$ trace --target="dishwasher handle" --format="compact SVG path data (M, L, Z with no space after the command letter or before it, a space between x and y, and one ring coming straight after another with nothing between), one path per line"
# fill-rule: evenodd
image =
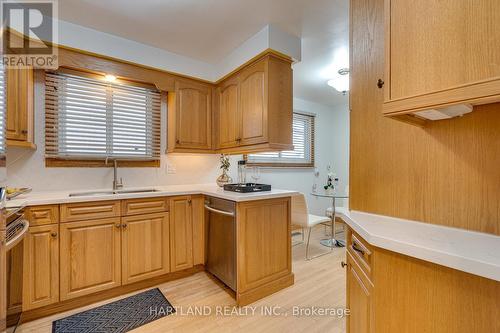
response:
M234 217L235 215L235 213L234 212L230 212L213 208L205 204L204 208L210 211L215 213L224 215Z

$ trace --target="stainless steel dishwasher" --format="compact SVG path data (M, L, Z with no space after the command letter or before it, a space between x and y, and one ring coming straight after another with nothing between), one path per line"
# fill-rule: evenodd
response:
M236 289L236 207L235 202L212 197L207 197L205 203L205 207L207 219L207 270L219 279L230 288L235 291Z

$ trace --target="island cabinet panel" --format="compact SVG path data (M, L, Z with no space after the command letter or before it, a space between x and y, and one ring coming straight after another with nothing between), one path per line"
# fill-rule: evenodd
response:
M290 234L291 230L290 217L290 198L281 198L238 203L237 208L237 300L240 305L247 304L272 293L286 286L293 284L293 276L291 272L291 239Z
M173 272L193 267L193 233L192 210L192 200L190 196L183 196L181 197L176 197L171 199L170 204L170 237L171 267L171 272Z
M116 287L121 285L121 265L120 242L121 225L120 217L60 224L60 286L61 300L66 300Z
M55 303L59 301L59 224L52 224L46 225L30 227L27 236L24 240L24 268L23 277L24 281L23 304L23 311L29 310Z
M135 216L123 217L122 222L122 281L124 285L168 273L170 271L169 244L169 213L158 213Z

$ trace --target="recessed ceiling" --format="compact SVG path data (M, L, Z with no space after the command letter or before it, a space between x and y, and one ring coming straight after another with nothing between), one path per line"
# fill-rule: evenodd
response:
M302 61L294 66L294 96L329 105L345 104L348 98L327 86L328 70L334 60L335 53L339 48L348 48L348 0L178 0L105 0L59 0L59 17L63 20L156 47L208 63L215 64L268 24L272 24L289 33L302 38Z

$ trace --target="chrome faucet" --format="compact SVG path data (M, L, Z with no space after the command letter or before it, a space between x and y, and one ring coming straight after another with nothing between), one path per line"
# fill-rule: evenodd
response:
M113 161L114 164L113 165L114 174L113 179L113 191L118 190L123 188L123 181L121 176L119 182L117 177L118 169L117 161L115 158ZM107 166L108 162L108 157L106 157L105 163Z

